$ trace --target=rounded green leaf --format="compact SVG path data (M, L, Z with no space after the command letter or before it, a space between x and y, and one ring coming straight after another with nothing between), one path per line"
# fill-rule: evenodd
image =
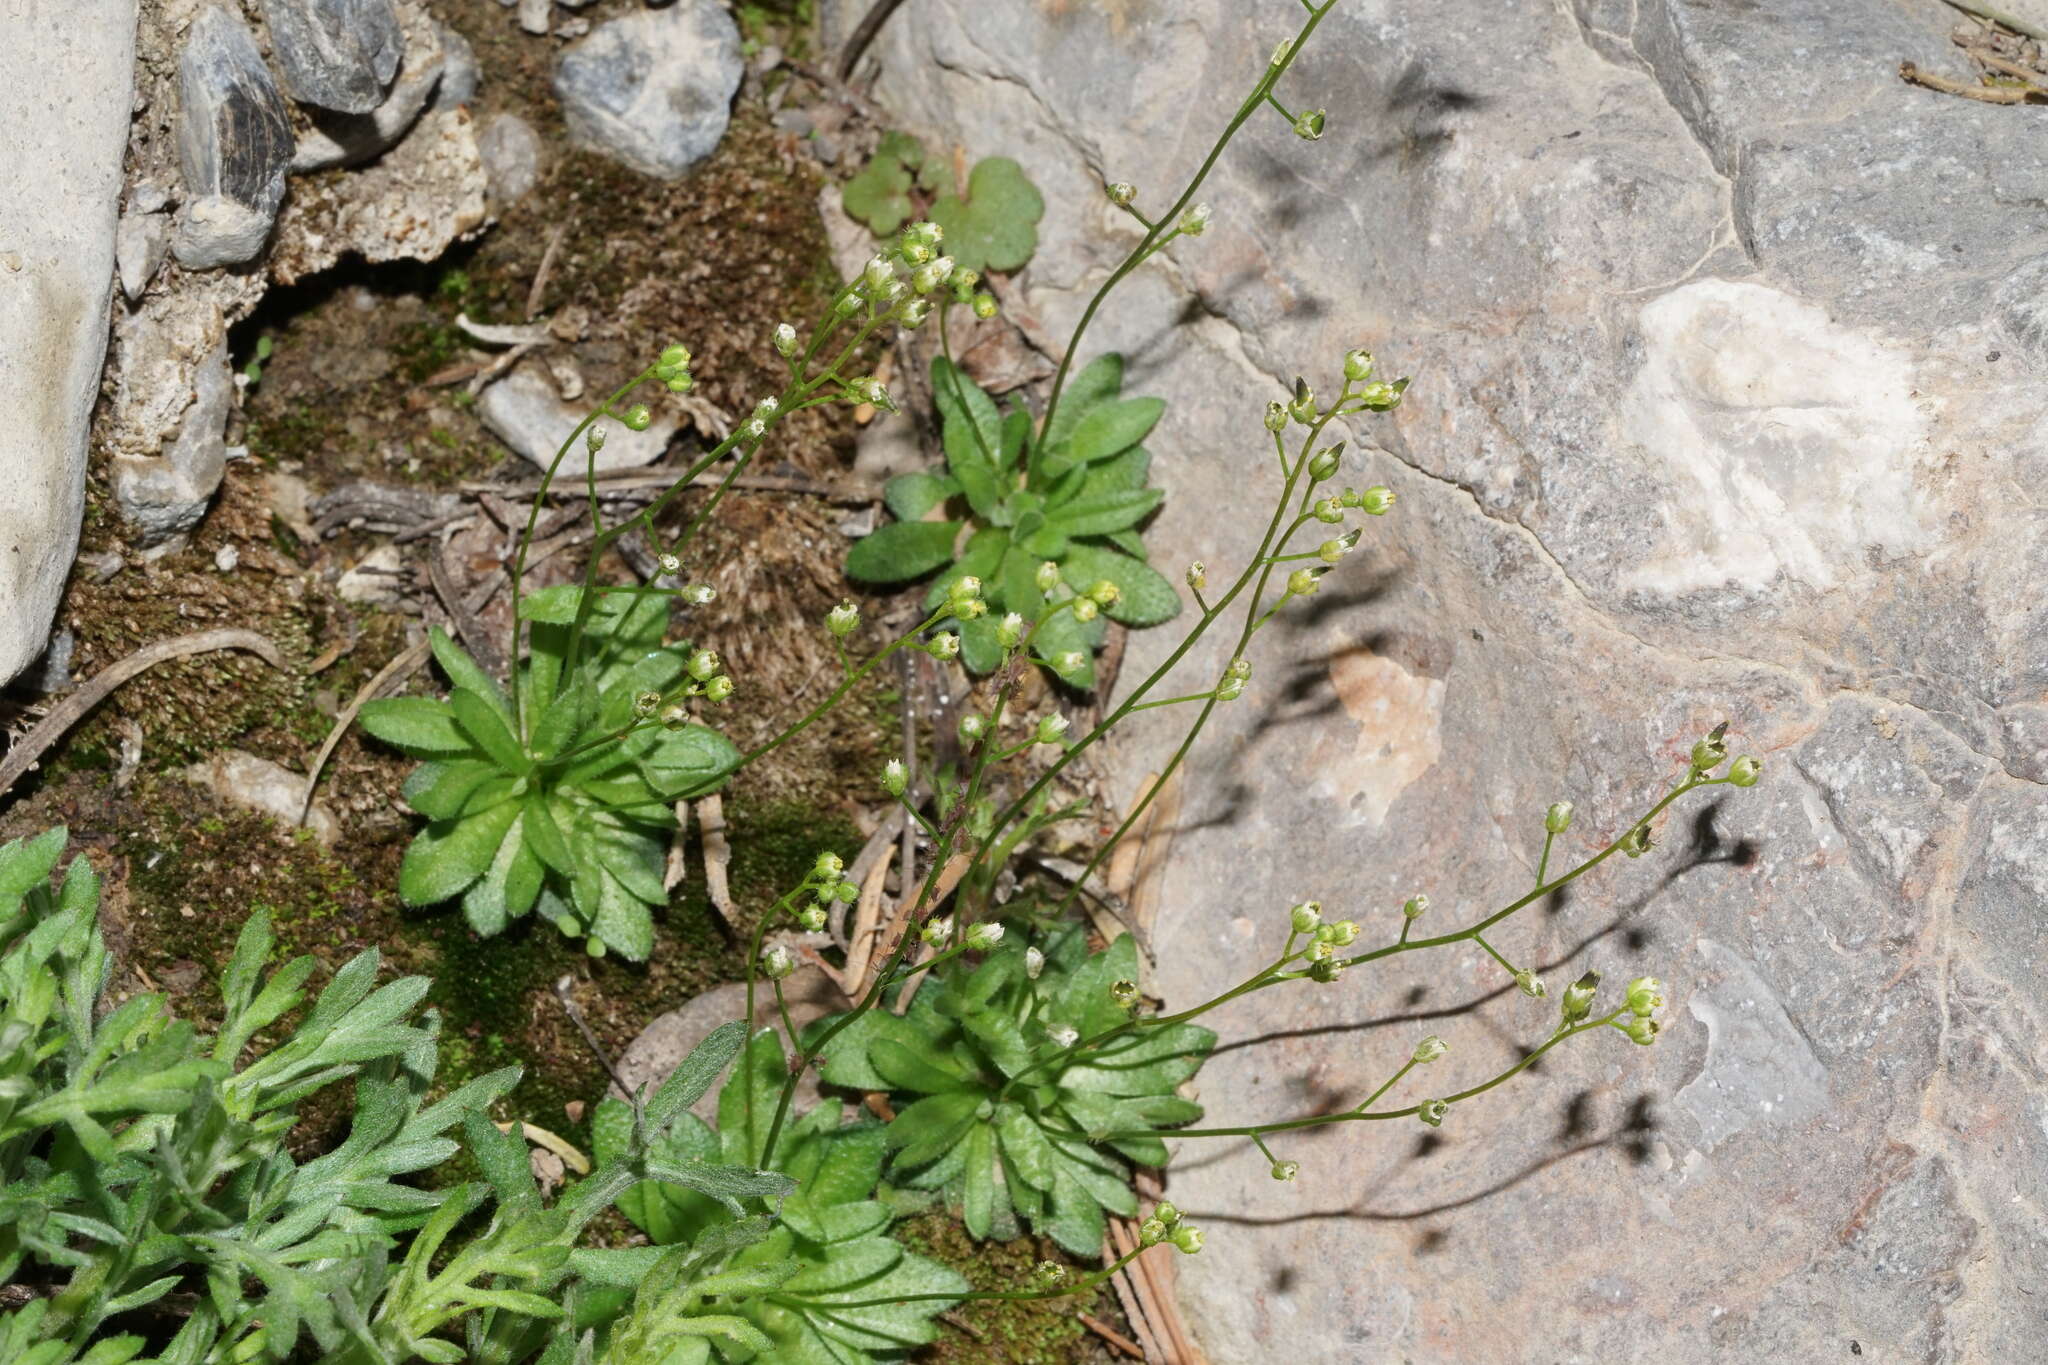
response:
M872 583L889 584L910 581L951 561L961 522L897 522L879 529L854 544L848 554L846 569L849 578Z
M933 203L929 217L943 229L945 249L961 265L973 270L1015 271L1029 260L1037 245L1036 225L1044 215L1044 200L1018 163L1006 157L989 157L978 163L970 174L966 197L944 196Z
M1105 610L1106 616L1123 624L1140 627L1159 624L1174 618L1181 610L1181 601L1173 585L1153 568L1127 555L1105 548L1075 541L1062 563L1062 574L1068 584L1081 592L1098 580L1108 580L1119 588L1119 599Z

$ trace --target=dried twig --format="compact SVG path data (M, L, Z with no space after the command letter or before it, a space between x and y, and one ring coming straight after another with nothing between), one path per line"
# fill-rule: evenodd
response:
M0 763L0 794L8 791L19 778L35 767L43 753L120 685L157 664L190 655L235 648L256 654L278 670L286 668L284 659L270 640L252 631L228 628L193 633L146 646L104 669L57 704L42 720L14 743Z
M2048 92L2029 87L1972 85L1951 80L1920 69L1913 62L1901 62L1900 76L1907 81L1940 92L1988 103L2007 105L2048 99Z
M1106 1322L1084 1311L1076 1311L1076 1318L1111 1346L1131 1359L1144 1360L1148 1358L1146 1353L1140 1346L1118 1332Z
M838 74L842 82L849 81L862 56L888 19L902 3L902 0L876 0L852 32L838 61Z
M423 663L429 652L429 645L424 640L399 653L363 686L338 717L309 766L301 805L295 824L303 827L311 808L316 785L326 763L362 707L395 681L408 675Z
M729 932L737 933L730 896L728 876L730 850L720 795L712 794L696 803L706 875L708 899Z
M732 487L745 491L802 493L845 504L862 505L881 500L882 486L861 480L826 481L797 476L744 473L732 479ZM596 483L600 497L669 488L676 482L675 474L658 471L636 471L621 473L599 473ZM507 497L534 497L542 491L539 479L512 484L492 483L467 483L460 486L464 492L488 492ZM552 484L547 496L558 499L583 499L587 494L584 480ZM695 479L692 487L714 487L725 481L725 476L709 470Z
M530 321L540 313L545 289L562 243L573 223L573 219L557 226L545 247L541 261L531 284L525 306L525 318Z

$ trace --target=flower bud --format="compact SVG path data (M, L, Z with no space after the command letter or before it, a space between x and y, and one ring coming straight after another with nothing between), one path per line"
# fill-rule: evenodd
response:
M1136 983L1129 980L1117 980L1110 985L1109 992L1112 1001L1121 1008L1129 1009L1134 1007L1139 1003L1140 995Z
M960 641L958 635L950 632L936 636L925 648L932 657L944 660L956 659L960 652Z
M1019 613L1011 612L1005 615L995 628L996 639L1000 647L1006 650L1014 649L1021 642L1028 625Z
M1354 384L1363 383L1371 377L1375 366L1375 359L1369 351L1361 348L1348 351L1343 359L1343 372L1347 380Z
M1049 714L1039 719L1036 730L1036 740L1038 744L1050 745L1060 743L1070 724L1066 716L1059 714Z
M974 294L970 306L975 317L980 320L989 320L997 316L1000 310L999 302L993 294L983 291Z
M1068 1267L1049 1259L1040 1261L1034 1271L1034 1276L1040 1284L1049 1287L1054 1287L1065 1284L1069 1277Z
M1121 598L1121 588L1114 582L1107 579L1098 579L1089 585L1084 594L1100 606L1105 608L1115 605Z
M1270 1168L1270 1174L1275 1181L1289 1182L1293 1181L1299 1176L1299 1163L1291 1160L1275 1161Z
M1725 761L1727 753L1725 744L1717 736L1695 742L1690 755L1690 766L1695 773L1702 775L1709 773Z
M664 349L659 355L659 364L674 369L686 369L692 360L691 353L687 347L680 344L672 344Z
M1341 978L1345 966L1331 958L1325 957L1313 962L1309 970L1312 979L1323 984L1333 984Z
M1311 141L1320 140L1324 133L1326 125L1326 111L1322 110L1305 111L1296 117L1293 124L1293 130L1299 138Z
M977 951L991 951L1003 940L1005 932L1004 926L998 923L984 922L975 924L968 929L965 938L966 946Z
M1311 509L1311 513L1317 520L1326 524L1338 524L1344 520L1344 508L1338 499L1327 497L1316 500Z
M948 586L947 594L950 603L981 598L984 583L979 577L972 575L963 575L953 580Z
M720 674L713 677L704 684L703 694L707 700L715 704L728 700L735 689L734 681L727 675Z
M1547 988L1544 982L1530 970L1525 968L1518 971L1513 975L1515 983L1522 993L1531 998L1541 999L1547 997Z
M1040 563L1035 573L1035 585L1041 593L1051 593L1057 586L1060 579L1059 565L1055 561L1047 560Z
M674 731L684 728L689 722L689 713L681 704L671 704L663 709L660 714L661 723L669 730Z
M1429 1064L1439 1059L1447 1053L1449 1047L1438 1035L1429 1035L1419 1042L1412 1054L1412 1061L1417 1064Z
M1139 1228L1139 1238L1141 1245L1149 1247L1166 1240L1169 1230L1166 1223L1155 1216L1142 1221Z
M635 699L634 708L637 715L644 717L653 715L660 707L662 700L662 693L650 690L639 693Z
M1268 403L1263 421L1266 429L1276 434L1283 432L1287 427L1289 419L1286 407L1278 401Z
M1042 975L1046 960L1042 951L1035 946L1026 948L1024 956L1025 972L1027 979L1035 981Z
M1305 901L1292 907L1289 913L1291 926L1295 933L1302 934L1314 932L1321 923L1321 908L1318 901Z
M887 256L877 254L867 263L863 276L863 283L872 291L882 290L895 279L895 265Z
M1241 678L1227 677L1220 681L1213 695L1220 701L1234 701L1241 696L1245 688L1245 680Z
M839 882L833 892L836 899L843 903L853 903L859 899L860 889L854 882L849 880Z
M1288 580L1288 593L1293 596L1305 596L1314 594L1318 589L1322 574L1313 568L1304 568L1293 571Z
M1077 1031L1069 1026L1060 1025L1051 1027L1047 1030L1048 1038L1057 1046L1064 1049L1070 1048L1079 1041L1079 1035Z
M858 628L860 616L858 607L850 601L844 601L828 612L826 624L829 632L835 637L843 639L852 634Z
M1340 443L1320 451L1310 462L1309 471L1312 480L1319 482L1332 478L1339 470L1346 443Z
M607 429L601 425L594 424L586 430L585 437L587 452L593 456L599 453L604 447L607 437Z
M1373 486L1359 496L1359 507L1371 516L1384 516L1395 505L1396 495L1392 490L1384 486Z
M1417 1108L1417 1116L1421 1122L1430 1127L1440 1127L1450 1107L1448 1102L1439 1098L1423 1101Z
M1400 385L1374 381L1362 387L1358 396L1368 409L1376 411L1387 411L1397 406L1401 400L1403 389Z
M1305 425L1313 424L1318 412L1312 390L1304 378L1297 377L1292 398L1288 405L1288 410L1293 419Z
M1328 565L1336 565L1354 548L1358 537L1358 532L1354 530L1345 536L1327 540L1320 545L1317 552L1319 560Z
M763 419L756 417L748 419L741 427L739 434L742 439L750 441L759 441L766 433L766 424Z
M902 760L892 758L885 765L881 781L882 788L892 797L901 797L907 788L908 776L906 767Z
M1597 971L1588 971L1564 991L1560 1004L1562 1022L1567 1025L1576 1023L1589 1015L1601 978Z
M1665 1004L1661 981L1653 976L1633 979L1626 990L1625 1003L1629 1011L1637 1017L1646 1017Z
M634 432L646 431L651 424L652 416L650 409L644 404L634 404L620 418L624 425Z
M1615 1026L1638 1045L1647 1046L1653 1044L1662 1027L1655 1019L1644 1017L1634 1017L1624 1021L1616 1021Z
M700 682L706 681L718 672L720 664L719 658L715 651L705 648L693 652L686 665L686 670L692 678Z
M785 358L793 358L798 348L798 335L794 327L787 323L780 323L776 328L773 335L773 348Z
M1162 1200L1155 1207L1153 1215L1170 1228L1179 1224L1182 1219L1182 1212L1171 1202Z
M680 600L688 605L697 606L706 605L716 598L716 590L707 585L688 585L681 589L678 595Z
M1430 903L1429 898L1423 894L1418 894L1404 903L1402 910L1405 919L1411 922L1418 919L1429 909Z
M1630 858L1640 857L1654 846L1650 828L1646 825L1637 825L1629 830L1621 839L1619 845L1623 853Z
M976 744L986 736L989 724L984 716L970 712L961 716L958 723L958 734L963 743L970 745Z
M1055 656L1052 662L1056 671L1063 674L1080 672L1085 666L1087 661L1082 651L1070 650Z
M780 944L773 944L764 950L760 959L760 967L762 974L772 981L779 981L787 978L795 971L796 963L793 956L786 947Z
M678 574L682 566L679 557L671 553L663 553L657 557L658 566L662 574L672 576Z
M850 319L861 311L862 302L856 294L849 293L840 298L835 304L833 309L835 316L842 320Z
M1728 775L1728 780L1732 785L1745 788L1754 786L1760 778L1762 765L1760 760L1753 756L1745 755L1736 760L1732 766Z
M1078 596L1072 600L1071 612L1075 620L1084 624L1094 620L1100 615L1100 608L1094 600L1085 596Z
M835 852L826 851L819 854L814 862L813 875L820 880L836 882L844 872L844 859Z
M1199 1228L1183 1224L1175 1228L1171 1235L1171 1240L1178 1250L1184 1254L1193 1255L1200 1252L1205 1242L1205 1235Z
M1127 182L1112 182L1106 186L1106 194L1110 202L1117 207L1128 207L1134 200L1137 192L1135 186Z
M807 932L820 932L826 927L827 913L823 907L814 904L807 907L796 916L799 926Z
M926 921L920 932L921 939L925 944L936 948L943 947L952 936L953 920L947 916L935 916Z
M1182 234L1189 236L1200 236L1205 232L1212 215L1211 207L1205 203L1196 203L1183 214L1179 224L1179 229Z
M1546 831L1553 835L1564 833L1570 826L1574 812L1573 804L1568 801L1561 801L1552 804L1546 811L1544 822Z
M1206 567L1205 562L1197 560L1190 564L1185 575L1185 580L1190 589L1199 592L1207 586Z

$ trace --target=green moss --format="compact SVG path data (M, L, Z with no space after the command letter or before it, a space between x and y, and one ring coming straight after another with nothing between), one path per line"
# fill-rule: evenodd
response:
M1121 1320L1111 1290L1101 1286L1094 1293L1027 1302L976 1302L964 1304L940 1322L940 1338L918 1358L922 1365L1079 1365L1108 1359L1101 1342L1077 1319L1076 1312L1087 1312L1111 1321ZM907 1247L957 1269L977 1290L1000 1291L1031 1287L1036 1266L1047 1259L1084 1271L1095 1268L1074 1261L1049 1240L1025 1236L1009 1242L974 1242L957 1218L935 1210L900 1223L892 1234Z

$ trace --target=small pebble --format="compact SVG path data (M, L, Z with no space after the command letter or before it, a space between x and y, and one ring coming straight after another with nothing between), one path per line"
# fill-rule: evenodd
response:
M224 545L214 555L214 562L218 570L224 573L233 572L239 565L239 553L234 545Z

